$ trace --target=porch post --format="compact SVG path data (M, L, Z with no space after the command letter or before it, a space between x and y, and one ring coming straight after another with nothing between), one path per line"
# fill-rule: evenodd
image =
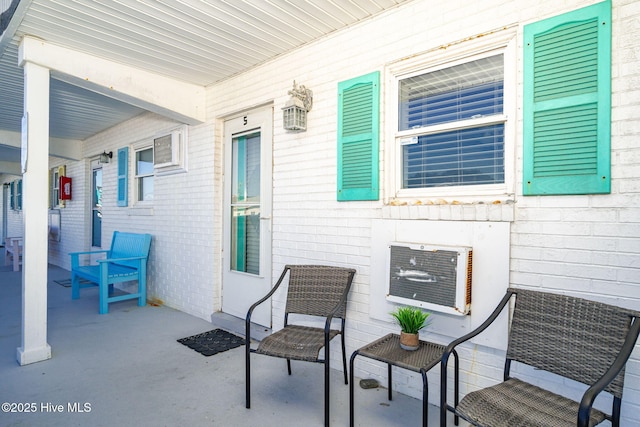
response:
M48 226L48 167L49 145L49 100L50 78L49 69L30 62L23 61L21 54L20 63L24 70L24 112L22 133L23 191L22 200L24 236L22 275L22 346L17 349L17 360L21 366L51 358L51 349L47 341L47 302Z

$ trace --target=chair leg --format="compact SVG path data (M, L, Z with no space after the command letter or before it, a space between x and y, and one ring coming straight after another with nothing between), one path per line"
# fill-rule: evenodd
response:
M101 314L107 314L108 310L109 288L113 285L108 285L105 283L99 283L99 312Z
M13 271L16 272L20 270L19 266L20 262L20 258L21 256L18 250L16 250L16 246L14 243L13 262Z
M329 357L325 357L325 362L324 360L325 370L324 380L325 382L325 389L324 398L325 402L324 404L325 408L324 413L325 423L325 427L329 427L330 413L330 406L329 408L330 402L330 370Z
M423 383L423 401L422 403L423 409L422 420L423 418L422 425L424 427L428 427L428 382L426 372L427 371L421 370L421 372Z
M291 375L292 374L291 365L291 360L289 359L287 359L287 365L288 371L288 375Z
M246 384L246 408L249 409L250 407L250 350L250 339L247 334L245 341L246 360L245 365L246 376L245 380Z
M113 284L108 282L108 265L105 263L100 263L100 267L99 286L99 314L108 314L109 295L109 291L113 292Z
M359 352L357 349L351 356L350 361L349 377L350 375L349 393L350 419L349 426L354 427L354 405L355 407L354 400L354 363L356 356L358 356Z
M325 331L324 361L324 380L325 384L324 403L325 408L324 413L325 423L325 427L329 427L330 423L330 353L330 339Z
M454 413L454 423L457 427L459 424L459 417L455 410L457 408L459 401L459 358L456 350L452 350L451 354L454 356L454 404L451 408L447 403L447 371L448 357L444 360L441 361L440 406L440 427L447 427L447 411L450 410Z
M138 279L138 295L139 293L138 302L138 306L143 307L141 306L146 306L146 279L147 278L143 277Z
M79 278L72 272L71 276L72 288L72 299L78 299L80 295L79 282Z
M348 384L348 374L347 369L346 352L345 345L344 334L341 334L342 348L343 367L345 384Z
M611 423L612 423L612 427L618 427L620 426L621 404L621 399L617 397L614 397L613 404L612 414L612 418Z
M453 350L452 353L454 357L454 402L455 407L457 408L459 403L459 359L456 350ZM459 426L459 416L455 412L454 418L454 422L455 426Z
M392 386L393 382L392 375L393 373L392 366L389 362L388 365L388 391L388 400L391 401L393 397L392 396L393 390Z

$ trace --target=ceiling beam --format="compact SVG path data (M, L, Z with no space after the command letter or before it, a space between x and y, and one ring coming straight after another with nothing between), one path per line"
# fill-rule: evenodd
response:
M0 35L0 55L1 57L5 50L12 40L25 15L26 15L30 7L33 0L20 0L17 5L11 18L8 24L4 30Z
M79 140L72 140L56 138L49 138L49 155L70 160L78 160L82 159L82 149L83 143ZM0 130L0 145L21 149L22 141L21 133L3 130Z
M1 161L0 159L0 174L4 174L20 176L22 175L21 169L21 165L19 162L15 162Z
M144 109L187 124L193 125L203 123L206 117L205 101L206 95L205 87L170 78L88 54L61 47L30 36L25 36L20 44L19 55L19 65L21 66L26 62L31 62L50 69L51 77Z

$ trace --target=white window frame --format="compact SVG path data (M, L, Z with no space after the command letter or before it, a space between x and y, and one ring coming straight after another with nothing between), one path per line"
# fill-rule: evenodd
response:
M89 217L88 226L91 243L93 248L101 248L104 242L102 239L102 221L96 223L94 215L97 211L99 218L102 218L102 214L104 205L104 192L102 190L100 201L102 204L98 207L96 204L96 192L95 171L101 169L102 171L102 189L104 190L104 169L97 158L89 161L89 186L90 190L89 203ZM97 243L93 237L98 224L100 225L100 238L99 240L100 246L95 246L94 243Z
M516 71L517 54L515 37L512 31L491 36L481 42L467 41L445 49L436 49L409 59L404 59L388 65L385 70L386 80L388 86L386 101L388 108L386 127L387 143L385 152L388 169L385 174L386 189L384 199L387 204L393 201L404 201L411 203L417 200L431 200L444 199L449 201L456 200L462 202L490 201L513 197L515 185L515 172L516 116L515 107L517 98ZM417 135L424 135L424 128L398 131L399 109L399 84L402 79L431 72L499 54L503 54L504 64L504 89L503 112L502 116L494 116L464 121L465 128L498 123L504 123L504 183L494 184L449 186L408 189L402 188L402 164L403 158L401 141ZM461 128L460 123L453 122L429 127L431 132Z
M50 209L60 208L60 193L59 182L60 180L59 167L54 167L50 169L50 180L51 184L50 189Z
M152 204L155 199L155 172L152 168L152 172L147 174L138 174L137 154L142 151L149 150L150 148L153 156L153 138L133 145L133 166L134 188L134 204L136 205L143 206ZM140 179L148 177L152 177L154 181L154 196L152 200L141 200L140 187Z

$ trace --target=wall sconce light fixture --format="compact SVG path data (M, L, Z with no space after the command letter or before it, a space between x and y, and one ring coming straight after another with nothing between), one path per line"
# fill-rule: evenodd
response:
M287 92L291 97L282 109L283 111L283 126L285 130L300 131L306 131L307 125L307 112L311 110L313 101L312 97L313 93L303 85L298 86L294 80L293 85L293 89Z
M113 152L111 151L107 153L105 150L104 152L99 155L99 163L102 164L108 164L113 156Z

